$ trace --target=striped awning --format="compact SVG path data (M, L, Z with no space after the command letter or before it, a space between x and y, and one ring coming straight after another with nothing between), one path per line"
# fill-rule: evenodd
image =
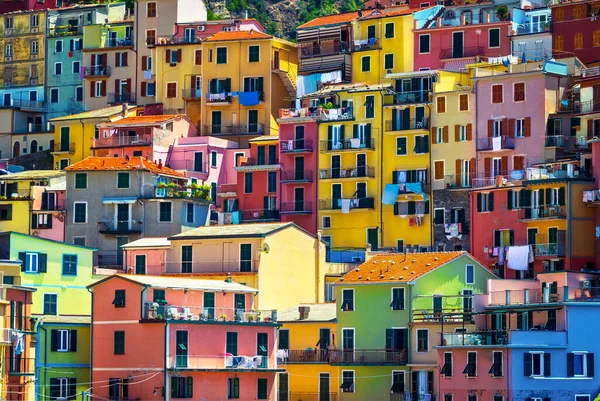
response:
M322 27L317 29L303 30L299 30L297 33L297 41L300 42L308 41L312 41L320 39L340 39L341 35L341 26L332 26L330 27Z
M475 58L466 58L468 59L455 60L446 62L443 69L447 71L451 71L462 72L466 71L466 65L475 63Z

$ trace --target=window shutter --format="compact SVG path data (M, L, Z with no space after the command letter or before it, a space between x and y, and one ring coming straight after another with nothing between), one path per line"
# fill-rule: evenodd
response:
M466 127L466 130L467 140L470 141L473 139L472 136L472 124L470 123L468 123Z
M47 254L43 253L39 253L38 256L39 272L42 273L46 273L47 271Z
M429 200L426 200L425 203L425 207L424 214L429 214L430 208L430 204Z
M429 153L429 135L425 135L422 137L424 153ZM444 137L447 138L447 127L446 125L444 132Z
M141 82L141 95L142 97L146 96L147 91L146 87L147 89L147 83L145 82Z
M544 352L544 377L550 377L551 375L551 354L546 352L545 354Z
M508 210L513 210L513 195L514 191L512 190L508 190L507 193L507 204Z
M587 139L592 139L594 135L593 130L593 120L591 119L590 118L587 122ZM549 128L550 130L550 125Z
M488 211L493 211L494 209L494 192L490 192L489 194L488 192Z
M508 122L508 136L512 138L513 137L515 136L515 119L509 119Z
M469 166L469 186L471 186L473 185L472 180L474 180L476 175L476 160L475 158L471 158Z
M559 188L558 201L559 205L564 206L565 204L565 187L561 187Z
M567 377L574 377L574 354L572 353L567 353Z
M443 135L444 143L448 143L449 141L449 128L448 126L444 126L443 129Z
M128 52L124 52L123 55L122 66L128 66Z
M455 142L459 142L460 140L460 125L456 124L458 125L455 125Z
M225 79L225 90L226 92L230 92L231 90L231 80L232 79L229 78Z
M491 177L491 158L487 157L489 158L484 158L484 166L485 178L487 178Z
M510 246L514 246L514 230L510 230L509 233L509 244Z
M263 77L259 77L257 80L257 89L259 93L260 91L260 95L261 97L263 92L264 90L264 79ZM262 97L261 98L262 101Z
M115 55L115 66L117 67L121 67L120 59L119 56L119 52L116 52Z
M141 62L142 68L143 71L147 70L147 56L142 56Z
M456 182L455 181L456 186L460 186L462 184L461 180L462 172L462 161L461 159L457 159L455 162L455 166Z
M365 125L365 138L367 146L367 147L371 146L371 123L369 123Z
M72 352L76 352L77 350L77 330L70 330L69 333L70 340L69 347L69 351Z
M129 94L131 93L131 78L128 78L126 81L126 93Z
M393 206L393 214L398 216L399 212L398 202L395 202Z
M345 125L341 125L340 128L340 139L342 143L345 141Z
M387 350L391 350L393 347L393 329L386 329L386 348Z
M353 127L353 138L358 138L358 124L354 124Z
M502 135L506 135L508 132L508 120L507 118L503 118L501 122L501 133Z
M432 144L437 144L437 127L433 127L432 130Z
M193 398L193 377L189 376L191 377L187 377L187 387L186 398Z
M75 400L76 398L77 393L76 388L76 379L74 378L69 378L68 381L68 399L71 400Z
M213 94L217 93L217 80L215 79L211 79L209 83L209 93Z
M501 159L501 175L508 175L508 156L502 156Z
M165 53L165 63L170 64L171 56L171 50L169 49L167 49Z
M178 391L177 393L178 385L178 377L171 377L171 398L178 398Z
M490 119L489 121L488 119L488 137L493 137L493 129L494 121Z
M52 330L51 331L51 352L56 352L58 348L58 340L59 342L58 330L54 329Z
M497 247L502 245L501 242L501 236L502 238L501 231L499 230L494 230L494 247Z
M541 205L546 204L551 204L551 197L552 189L550 188L546 188L545 191L545 203L543 202L543 198L542 193L540 193L540 203ZM539 191L541 192L543 191Z
M95 83L94 81L90 81L90 97L94 97L95 95Z
M52 214L48 214L47 227L49 229L53 228L52 227L53 216Z
M101 88L101 94L102 96L106 96L106 85L107 81L102 81Z
M477 212L481 212L482 195L481 193L477 193Z
M50 397L52 400L56 400L58 398L59 394L59 383L58 379L54 378L51 378L50 381Z
M526 352L525 354L524 352L524 376L528 377L531 376L531 370L532 356L531 354Z
M594 353L587 353L587 377L594 377Z
M115 97L118 97L120 86L120 81L119 79L115 79L114 83Z
M33 229L37 229L37 223L38 215L36 214L32 214L31 217L31 228Z
M178 49L180 50L177 50L177 61L178 63L182 61L182 49Z
M328 145L327 149L330 150L334 149L333 148L332 139L332 126L328 126L327 128L328 134Z
M394 184L398 184L398 173L395 169L393 172L392 170L392 183Z
M414 215L416 212L416 202L414 201L409 201L408 204L408 215Z

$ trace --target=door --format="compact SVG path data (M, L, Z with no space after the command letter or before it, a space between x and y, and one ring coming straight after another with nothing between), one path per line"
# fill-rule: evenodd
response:
M332 203L331 208L334 209L340 209L341 207L339 200L343 199L342 198L342 189L341 184L333 184L332 187Z
M356 173L357 177L367 177L367 173L366 154L357 154L356 159Z
M120 236L116 238L116 258L115 265L118 266L123 266L123 252L122 245L124 245L128 243L128 237L124 236Z
M304 157L300 156L295 158L295 163L294 176L295 180L303 180L305 179L304 170Z
M253 133L257 133L259 132L258 125L258 110L249 110L248 113L248 132Z
M11 94L9 93L4 93L3 98L3 106L6 107L10 107L12 102L11 101Z
M69 127L61 127L60 136L60 151L64 152L69 151L70 139L70 131Z
M471 312L473 311L473 291L471 290L463 290L462 293L463 297L462 301L463 305L463 311L464 313L463 318L465 322L469 322L472 321L472 317L470 313Z
M330 374L328 373L320 373L319 376L319 401L330 401Z
M273 69L278 70L280 69L280 56L279 51L274 51Z
M188 331L178 330L176 332L176 367L180 368L184 368L188 366Z
M262 356L261 361L258 367L262 368L266 368L268 365L268 333L257 333L257 351L256 356Z
M453 41L452 52L452 58L459 58L464 57L464 50L463 45L464 47L463 38L463 32L453 32L453 36L452 37Z
M273 165L278 164L277 155L277 145L269 145L268 148L268 163L269 165Z
M129 230L130 219L129 212L129 204L117 204L117 215L116 230L121 232Z
M400 129L402 130L406 130L410 129L410 108L406 108L400 111L400 118L401 124Z
M243 321L245 310L245 294L235 294L234 297L235 319L237 321Z
M139 275L143 275L146 274L146 255L136 255L135 258L135 274Z
M376 228L368 228L367 231L367 243L371 245L371 249L373 250L377 250L378 248L378 229Z
M344 359L344 362L353 362L354 358L354 329L342 329L342 350Z
M219 111L214 111L212 112L211 125L211 132L214 134L219 134L222 132L221 127L221 122L222 124L221 117L221 112Z
M287 373L279 373L278 378L278 401L289 401L289 378Z
M362 182L356 184L356 197L359 201L359 206L363 206L362 202L365 202L367 197L367 188L366 183Z
M341 156L339 155L335 155L331 156L331 178L338 178L340 177L341 163Z
M265 165L265 153L266 149L265 146L258 146L257 149L257 165Z
M201 152L195 152L194 157L194 171L198 172L202 172L203 170L203 153Z
M33 102L37 101L37 91L30 91L29 94L29 100Z
M425 108L420 106L415 108L415 128L426 128L425 121Z
M186 28L184 34L184 39L185 43L193 43L195 39L195 29L191 28Z
M117 32L115 31L110 31L109 34L109 45L110 47L114 47L117 46Z
M204 292L203 297L203 317L207 320L214 320L215 314L215 293L213 292Z
M302 126L297 126L295 132L295 144L294 149L304 149L305 144L304 143L304 127Z
M295 188L294 191L294 210L297 211L304 211L304 188Z
M433 295L433 311L434 315L441 315L441 314L443 310L443 300L442 296L438 295Z

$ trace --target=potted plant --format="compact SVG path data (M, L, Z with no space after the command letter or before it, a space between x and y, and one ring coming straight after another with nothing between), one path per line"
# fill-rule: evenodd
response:
M550 23L548 22L547 21L544 25L544 31L548 32L549 30L550 32Z
M497 7L496 12L497 17L502 21L504 21L507 19L508 15L508 9L506 6L502 5Z
M248 320L249 322L253 322L254 321L254 317L251 313L249 316L248 314Z
M221 314L220 317L222 320L222 321L226 321L227 317L227 315L225 314Z

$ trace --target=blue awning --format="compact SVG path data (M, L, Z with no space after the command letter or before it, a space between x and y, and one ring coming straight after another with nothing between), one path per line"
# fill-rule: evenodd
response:
M137 201L137 197L103 197L103 204L131 204L136 202Z

